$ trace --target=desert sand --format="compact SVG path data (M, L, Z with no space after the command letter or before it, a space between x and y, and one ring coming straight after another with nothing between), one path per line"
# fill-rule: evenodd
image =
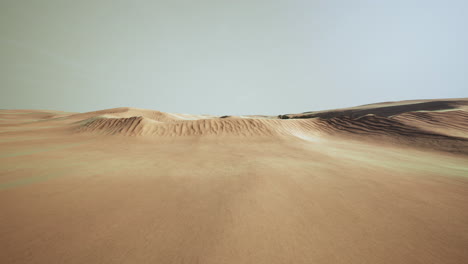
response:
M0 263L205 263L209 264L238 263L371 263L468 263L468 98L439 100L420 100L381 103L343 109L271 116L220 116L177 114L126 107L83 113L73 113L44 110L0 110Z

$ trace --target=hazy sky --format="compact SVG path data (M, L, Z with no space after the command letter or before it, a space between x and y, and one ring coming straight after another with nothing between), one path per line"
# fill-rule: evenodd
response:
M202 114L281 114L342 107L393 100L468 97L468 1L464 0L360 0L291 0L277 1L241 0L231 1L217 0L113 1L83 0L78 1L58 0L0 0L0 108L50 109L81 112L124 106L154 109L168 112Z

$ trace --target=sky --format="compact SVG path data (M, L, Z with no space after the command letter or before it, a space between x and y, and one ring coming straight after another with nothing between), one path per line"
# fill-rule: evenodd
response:
M286 0L282 1L238 0L234 1L216 0L151 0L106 1L92 0L0 0L0 109L44 109L83 112L125 106L179 113L229 115L258 114L272 115L338 108L378 102L419 99L468 97L468 0Z

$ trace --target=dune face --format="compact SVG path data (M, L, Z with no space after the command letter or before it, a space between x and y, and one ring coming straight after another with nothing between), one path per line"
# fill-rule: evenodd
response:
M219 116L176 114L126 107L83 113L37 110L0 110L0 263L299 263L468 263L468 99L390 102L343 109L274 116Z

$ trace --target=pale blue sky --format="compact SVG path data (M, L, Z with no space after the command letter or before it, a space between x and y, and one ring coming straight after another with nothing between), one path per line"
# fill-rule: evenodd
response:
M263 1L253 0L223 1L219 0L183 1L174 0L158 1L43 0L39 1L1 0L0 5L0 108L50 109L81 112L123 106L154 109L169 112L204 114L281 114L342 107L393 100L468 97L468 1L400 0L383 0Z

